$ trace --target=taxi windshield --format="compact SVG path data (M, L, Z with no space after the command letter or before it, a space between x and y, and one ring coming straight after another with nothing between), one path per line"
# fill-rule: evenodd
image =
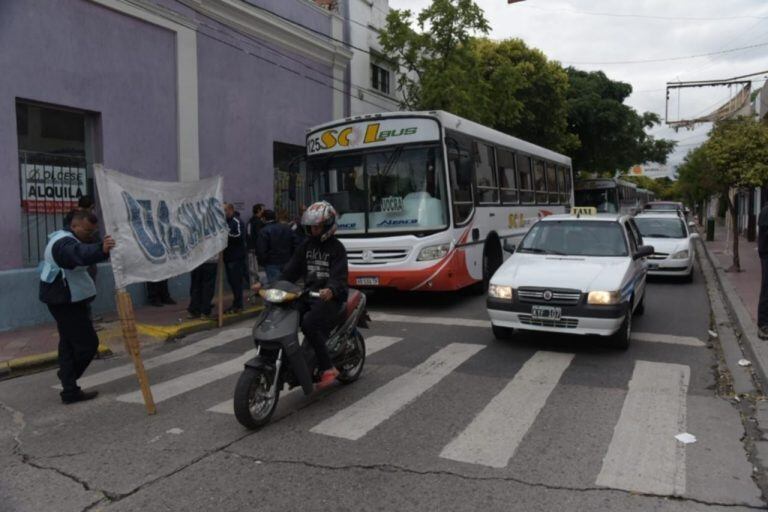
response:
M670 218L654 218L636 217L635 222L643 237L652 238L687 238L685 227L681 219L672 217Z
M539 222L532 227L521 243L518 252L529 253L580 256L616 257L629 255L623 230L617 222L589 221L566 221L547 221Z

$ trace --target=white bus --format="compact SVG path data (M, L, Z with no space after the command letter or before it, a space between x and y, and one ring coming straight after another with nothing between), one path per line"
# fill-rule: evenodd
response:
M323 199L333 204L339 214L337 235L347 249L349 264L349 285L362 288L391 288L401 290L456 290L475 284L480 290L503 261L505 241L513 245L539 217L567 211L572 204L572 174L570 158L443 111L386 113L344 119L312 128L307 134L306 189L308 202Z
M613 178L604 178L600 179L578 180L575 187L575 206L584 207L595 207L598 213L616 213L634 215L638 209L637 184Z

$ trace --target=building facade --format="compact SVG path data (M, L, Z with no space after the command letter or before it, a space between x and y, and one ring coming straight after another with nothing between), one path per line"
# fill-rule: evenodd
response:
M347 74L352 54L345 42L345 25L341 15L306 0L3 0L0 4L0 168L0 208L2 216L0 255L0 330L50 321L47 311L37 299L37 267L48 233L61 227L63 216L83 194L95 194L92 172L95 163L140 177L166 181L192 181L216 175L223 175L225 200L234 203L246 221L253 203L274 204L276 175L294 155L302 154L307 127L348 115ZM113 283L108 264L103 264L97 280L100 293L94 308L97 312L114 309ZM178 297L187 296L184 278L172 282ZM142 288L130 290L138 304L144 301Z

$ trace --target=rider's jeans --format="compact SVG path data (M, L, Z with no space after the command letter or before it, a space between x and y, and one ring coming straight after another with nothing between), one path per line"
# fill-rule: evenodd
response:
M318 368L321 372L329 369L333 366L326 346L329 335L336 323L341 305L338 300L333 299L329 301L316 300L304 302L303 307L304 311L301 324L302 330L315 351L318 363Z

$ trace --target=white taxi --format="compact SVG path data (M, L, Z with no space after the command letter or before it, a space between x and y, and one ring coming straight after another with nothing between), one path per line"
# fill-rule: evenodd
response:
M620 215L571 215L550 215L534 224L517 247L506 247L512 254L490 279L487 307L495 336L499 339L510 338L515 329L573 334L611 336L615 346L626 350L629 344L633 314L643 314L647 271L644 259L653 253L653 247L642 245L642 238L631 217Z
M693 240L699 236L697 233L691 233L683 218L675 212L649 212L637 215L634 219L644 241L654 247L654 254L648 257L648 274L658 276L678 276L689 282L692 278L695 256Z

